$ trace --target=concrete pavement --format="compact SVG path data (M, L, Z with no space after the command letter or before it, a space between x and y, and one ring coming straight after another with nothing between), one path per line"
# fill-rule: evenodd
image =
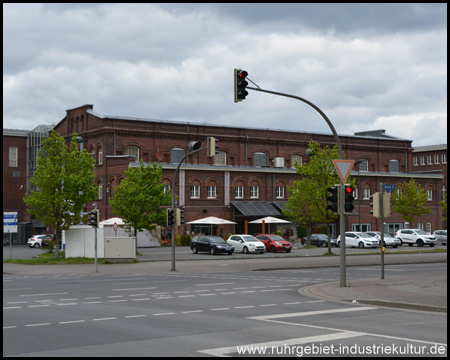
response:
M299 289L300 293L310 296L342 301L356 301L360 303L429 311L447 312L447 272L440 272L432 273L428 272L422 275L410 275L386 276L382 281L380 278L347 280L347 287L340 287L339 281L320 284L316 284ZM323 267L339 267L339 256L319 257L265 258L231 259L221 259L194 261L176 261L176 273L199 273L259 271L281 269L301 269ZM96 274L94 264L64 265L27 265L3 263L3 273L11 275L27 275L31 276L48 275L67 275ZM171 261L158 261L127 264L116 264L98 265L98 274L151 274L172 273ZM385 257L385 265L392 265L412 263L420 263L447 262L447 253L420 253L418 254L391 254ZM379 265L380 257L376 255L354 255L345 257L347 266L360 266Z

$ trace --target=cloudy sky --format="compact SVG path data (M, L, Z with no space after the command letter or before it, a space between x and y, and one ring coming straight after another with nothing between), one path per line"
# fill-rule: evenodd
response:
M100 114L250 127L331 133L327 124L313 108L297 100L249 90L249 94L243 102L234 103L233 68L243 68L249 73L248 77L262 88L303 97L320 107L331 121L339 134L351 134L364 130L385 129L387 134L413 140L413 146L447 143L447 4L3 4L3 128L33 130L37 125L61 121L66 110L85 104L94 104L94 110Z

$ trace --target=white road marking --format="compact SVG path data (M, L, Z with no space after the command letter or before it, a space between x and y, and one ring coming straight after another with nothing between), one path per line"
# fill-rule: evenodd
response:
M17 295L21 297L37 296L41 296L56 295L66 295L70 293L64 292L62 293L53 293L37 294L25 294Z

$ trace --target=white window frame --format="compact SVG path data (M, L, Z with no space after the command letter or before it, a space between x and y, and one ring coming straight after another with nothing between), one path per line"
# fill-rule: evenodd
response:
M217 196L217 191L216 193L217 188L216 185L208 185L207 188L207 198L210 199L215 199Z
M200 198L200 185L191 185L191 199L196 199Z
M235 188L235 198L237 199L244 198L244 186L240 185L237 185Z
M214 157L214 165L226 166L227 164L227 155L225 151L216 151L216 153Z
M135 156L135 160L137 163L140 159L139 154L139 147L135 146L126 146L125 149L125 155L128 155Z
M284 198L284 188L285 190L284 186L276 186L276 197L277 199L281 199Z
M98 165L102 165L103 161L103 150L101 146L98 149Z
M16 146L9 146L9 167L18 167L18 147Z
M250 198L255 199L255 198L259 198L259 186L253 185L254 186L250 186Z

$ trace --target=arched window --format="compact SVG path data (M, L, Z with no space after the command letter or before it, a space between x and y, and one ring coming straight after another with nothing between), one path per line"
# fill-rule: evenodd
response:
M295 163L297 160L297 162L299 166L302 166L302 156L300 155L292 155L291 160L291 168L295 168Z
M173 148L171 152L171 163L174 164L179 164L185 155L185 150L181 148Z
M130 155L135 156L135 160L137 163L140 159L139 154L139 148L136 146L128 146L126 147L125 148L125 155Z
M222 151L216 151L216 153L214 157L214 165L226 165L226 152Z
M102 165L103 159L103 151L101 146L99 146L98 151L98 165Z
M267 157L265 153L260 152L256 152L254 155L254 165L255 167L259 167L266 166L267 164Z

